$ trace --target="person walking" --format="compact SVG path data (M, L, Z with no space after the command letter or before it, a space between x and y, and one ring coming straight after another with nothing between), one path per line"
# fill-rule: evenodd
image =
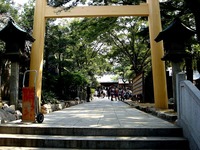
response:
M111 90L110 94L111 92L111 100L112 102L115 94L115 90L112 86Z
M117 87L115 89L115 100L118 101L119 99L119 91Z
M107 96L109 100L111 95L111 90L109 86L107 89Z
M91 92L91 90L89 86L88 85L86 90L87 94L87 97L86 98L87 102L90 102Z

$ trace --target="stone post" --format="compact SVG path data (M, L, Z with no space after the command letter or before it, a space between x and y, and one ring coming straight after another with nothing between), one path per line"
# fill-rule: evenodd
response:
M177 98L176 83L176 73L177 75L180 71L181 73L181 67L180 69L181 62L172 62L172 86L173 92L174 106L174 111L177 111Z
M180 117L180 82L184 80L186 80L186 76L185 73L181 72L182 73L177 73L176 76L176 93L177 107L177 113L179 119Z
M11 70L10 85L10 105L15 105L15 108L17 108L18 101L18 97L19 83L19 63L17 62L12 62L11 65Z

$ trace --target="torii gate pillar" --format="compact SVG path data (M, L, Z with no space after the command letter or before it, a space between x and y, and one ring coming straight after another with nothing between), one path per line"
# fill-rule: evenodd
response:
M163 46L163 42L156 43L154 40L161 31L162 30L161 26L160 11L159 4L159 0L147 0L146 4L126 6L99 6L75 7L69 11L58 14L55 11L55 9L48 6L46 0L36 0L35 11L34 15L33 36L36 40L33 44L31 52L31 57L30 70L37 70L38 74L36 85L36 94L38 97L40 103L41 97L42 78L43 62L44 45L45 29L45 22L46 18L77 17L94 17L103 16L107 17L118 16L147 16L149 20L149 29L150 35L151 53L152 59L153 77L154 88L155 106L157 108L164 109L168 109L168 101L166 84L165 63L160 59L164 56ZM29 86L34 86L34 76L35 75L31 74L29 84Z
M155 107L158 108L163 109L167 109L168 107L168 100L167 91L166 76L165 65L163 61L161 61L162 56L163 58L164 53L163 42L156 43L154 39L156 38L158 34L162 31L161 23L160 10L159 4L159 0L147 0L147 2L149 5L149 13L148 20L149 24L150 40L151 49L152 63L153 81L154 89L154 93Z

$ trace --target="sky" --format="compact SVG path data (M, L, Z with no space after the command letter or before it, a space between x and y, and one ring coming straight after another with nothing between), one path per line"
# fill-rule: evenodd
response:
M13 1L19 4L23 4L28 2L28 0L15 0Z

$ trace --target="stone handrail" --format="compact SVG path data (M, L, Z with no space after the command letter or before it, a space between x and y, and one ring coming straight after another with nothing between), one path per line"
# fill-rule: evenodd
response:
M177 124L183 128L184 137L185 136L189 141L191 150L199 150L200 148L200 92L193 84L193 83L187 80L184 80L185 76L183 73L179 73L177 76L177 93L178 91L177 98L177 106L178 120Z

